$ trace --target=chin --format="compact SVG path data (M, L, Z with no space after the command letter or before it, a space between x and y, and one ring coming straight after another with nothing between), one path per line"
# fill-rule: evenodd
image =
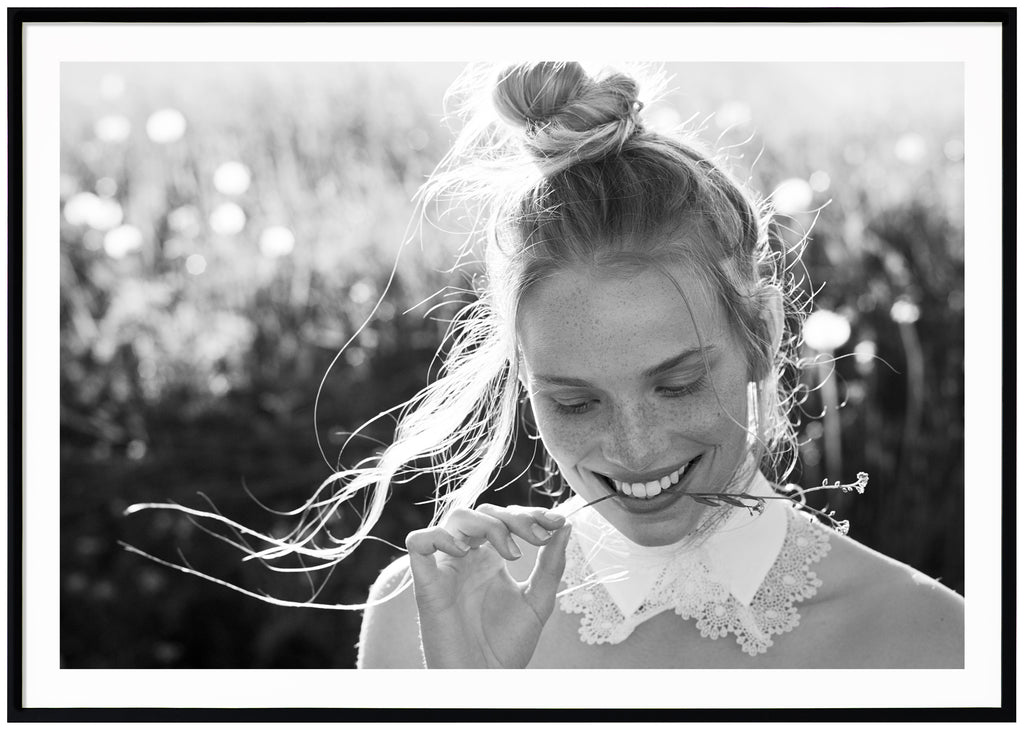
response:
M611 504L615 500L610 500L594 507L619 532L632 542L645 547L655 547L674 544L693 536L698 529L708 508L693 502L684 515L666 515L661 519L656 520L646 519L637 519L635 515L624 514L621 509L617 509Z

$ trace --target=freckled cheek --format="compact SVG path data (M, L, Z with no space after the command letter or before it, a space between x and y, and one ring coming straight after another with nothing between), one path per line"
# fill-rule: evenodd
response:
M594 428L590 418L564 415L544 410L535 409L536 422L545 447L552 457L560 461L571 462L579 459L599 447L599 430Z
M728 404L723 397L721 403L712 392L693 397L678 399L661 399L651 404L646 414L646 428L650 429L652 437L660 435L691 440L697 443L713 445L727 442L745 432L746 404L744 397ZM580 416L561 414L549 408L534 407L535 421L546 449L553 458L564 463L573 463L597 452L616 436L616 429L607 414L593 413Z
M692 396L676 400L666 400L659 407L658 423L663 424L667 431L704 444L717 444L729 441L738 435L747 433L746 392L744 385L741 389L734 388L727 390L719 389L717 393L710 388Z

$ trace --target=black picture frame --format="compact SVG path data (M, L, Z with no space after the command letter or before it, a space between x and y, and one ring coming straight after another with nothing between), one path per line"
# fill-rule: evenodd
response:
M740 10L727 8L251 8L8 8L8 158L9 174L8 267L10 286L8 294L8 722L436 722L440 721L537 722L796 721L858 721L883 719L902 722L1015 721L1016 509L1016 343L1015 322L1016 300L1016 140L1016 8L748 8ZM24 538L29 526L24 522L25 490L31 482L31 465L25 461L24 413L31 400L24 392L25 355L24 222L19 212L24 208L25 134L33 120L23 117L25 27L32 24L78 23L149 24L272 24L293 23L504 23L656 24L660 23L871 24L998 24L1002 31L1003 142L1002 149L1003 307L1001 361L1003 384L1001 453L1003 464L1001 528L1002 630L1000 703L990 707L819 708L810 705L768 708L589 708L559 709L538 707L446 708L358 707L321 708L81 707L36 707L23 704L25 651L32 651L22 632L23 616L34 607L24 605Z

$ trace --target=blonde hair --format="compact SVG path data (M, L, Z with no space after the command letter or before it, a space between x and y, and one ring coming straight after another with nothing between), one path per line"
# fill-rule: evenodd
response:
M300 524L283 539L261 534L214 514L178 509L216 519L268 545L256 551L236 542L252 558L271 561L293 554L320 561L309 569L330 568L345 559L366 539L382 514L391 487L423 472L436 481L434 525L442 523L453 508L474 506L509 457L516 436L521 393L515 323L521 301L535 284L569 265L654 267L669 275L666 267L683 261L721 302L749 363L757 462L778 483L794 469L795 437L787 412L792 395L783 376L795 338L785 336L779 349L773 343L764 311L774 291L790 292L782 252L772 249L770 209L730 175L685 129L666 134L645 129L640 115L652 89L618 70L589 74L579 63L538 62L502 68L470 66L456 83L447 100L456 103L464 125L455 145L417 195L421 213L439 203L470 211L474 223L460 256L482 255L486 274L478 281L476 301L464 307L454 319L441 347L448 350L437 378L410 400L376 418L399 411L395 440L378 455L332 474L295 514ZM356 533L339 539L325 531L329 518L359 495L366 502ZM281 604L360 610L369 604L328 606L268 599ZM405 589L409 576L388 597ZM325 533L331 545L317 544Z

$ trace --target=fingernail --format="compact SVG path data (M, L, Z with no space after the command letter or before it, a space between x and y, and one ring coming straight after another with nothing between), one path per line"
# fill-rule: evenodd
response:
M540 526L540 525L535 524L530 528L535 537L540 540L547 540L551 535L551 533Z
M457 548L464 552L468 551L472 548L464 541L459 538L453 538L453 542Z
M560 522L564 522L566 517L552 510L548 510L543 513L543 516L550 521Z
M510 552L514 557L519 558L522 554L520 550L512 538L509 538L508 543L508 548Z

